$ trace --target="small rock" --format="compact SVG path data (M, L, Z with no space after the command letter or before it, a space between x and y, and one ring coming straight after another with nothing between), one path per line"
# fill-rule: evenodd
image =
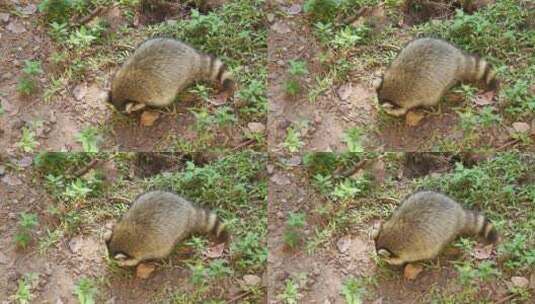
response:
M272 13L268 13L266 16L268 22L270 23L274 21L275 17L276 16Z
M84 98L87 93L87 84L85 83L80 83L82 84L78 84L73 90L73 94L76 100L80 101Z
M256 286L260 284L261 283L261 279L259 276L255 275L244 275L243 280L244 284L249 287Z
M26 15L30 15L34 14L37 10L37 6L34 4L30 4L21 9L21 13L22 13Z
M0 21L1 21L5 23L7 23L9 21L10 17L10 15L6 13L0 13Z
M55 303L56 304L64 304L63 299L62 301L61 297L58 297Z
M286 165L291 166L293 167L298 166L301 164L301 157L296 155L297 156L293 156L289 159L285 159L284 162Z
M529 281L527 278L518 276L513 276L511 279L511 281L514 287L522 288L526 288L528 287L530 282Z
M4 165L0 165L0 177L3 177L5 174L5 170L6 170Z
M347 100L353 91L352 89L352 85L351 83L347 83L342 85L337 89L338 96L343 100Z
M279 34L286 34L291 32L291 30L287 24L281 21L278 21L271 26L271 29L278 33Z
M12 21L7 25L6 29L15 34L19 34L25 32L26 32L26 30L22 23L16 21Z
M25 156L27 157L24 157L20 160L18 161L18 165L23 168L26 168L32 165L33 161L33 158L31 157Z
M300 13L301 11L301 5L297 4L294 4L292 5L286 9L286 12L290 15L296 15Z
M274 170L274 166L272 164L268 164L266 167L267 171L267 173L271 175L272 174Z
M279 173L276 173L269 179L273 182L278 185L287 185L291 183L290 179L286 176Z
M248 123L248 125L247 125L249 130L254 133L262 133L264 132L266 128L264 124L256 122L250 122L252 123Z
M404 277L409 280L415 280L419 274L423 271L423 266L419 264L410 264L410 263L406 265L404 269Z
M15 213L13 212L9 212L8 214L8 218L12 220L16 219L17 217Z
M530 125L524 122L516 122L512 124L512 125L515 131L519 133L526 133L530 131Z
M344 253L348 250L351 245L351 240L349 236L344 236L337 241L337 246L338 250L342 253Z
M155 269L156 268L154 264L146 263L139 263L136 269L136 277L140 278L141 279L148 279L152 273Z

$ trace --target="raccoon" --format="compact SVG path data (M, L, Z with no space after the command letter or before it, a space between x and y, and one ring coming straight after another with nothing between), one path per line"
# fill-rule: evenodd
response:
M377 89L378 101L386 113L395 116L404 116L409 109L421 106L435 106L448 89L460 82L484 82L487 91L496 90L498 85L495 73L490 65L483 59L477 56L465 53L446 41L430 38L422 38L411 41L398 55L384 74L381 82Z
M213 234L219 242L226 242L229 236L225 226L213 212L197 207L185 199L173 193L161 191L150 191L142 194L135 199L130 209L113 228L105 233L104 237L110 258L116 260L120 266L134 266L143 261L164 258L170 254L177 243L183 240L193 233Z
M117 110L129 113L142 109L146 106L157 107L164 107L170 105L180 91L196 81L205 80L219 83L228 95L232 92L235 84L232 76L223 62L215 57L201 53L190 46L177 40L165 38L154 38L146 41L139 46L134 53L115 74L112 82L107 101L111 103Z
M381 225L374 238L376 253L388 263L394 265L401 265L412 262L435 258L445 246L459 236L478 236L482 238L488 243L496 243L498 239L497 232L491 223L482 215L476 212L463 209L457 202L443 194L430 191L423 191L414 193L405 199L389 219Z

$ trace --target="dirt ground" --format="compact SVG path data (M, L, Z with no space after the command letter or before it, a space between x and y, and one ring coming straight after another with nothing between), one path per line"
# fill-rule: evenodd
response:
M80 79L62 83L58 92L50 101L44 101L43 94L53 77L57 78L61 73L57 66L51 62L51 55L59 50L46 32L50 30L38 18L37 5L42 1L36 0L13 1L9 0L0 10L4 17L0 22L0 56L0 101L4 114L0 116L0 151L15 151L24 127L32 128L38 145L34 150L47 151L82 151L82 147L77 138L77 134L88 127L95 127L101 130L99 145L101 151L169 151L182 150L177 141L189 142L198 139L200 135L193 129L196 119L188 109L193 106L206 108L212 111L218 107L198 100L184 100L167 109L160 110L160 116L153 126L140 126L139 114L128 116L113 111L105 101L112 77L119 65L109 64L97 73L87 72ZM239 149L252 143L245 138L246 122L238 121L233 126L214 129L209 148L232 148ZM41 60L43 72L38 78L38 91L28 96L17 92L18 81L22 74L25 60ZM116 29L127 22L121 15L121 11L115 8L104 14ZM116 46L117 53L131 50L147 38L134 36L131 46ZM149 21L147 16L140 15L137 26L143 26L140 22ZM23 13L13 14L8 8L16 7ZM103 53L108 51L104 46L96 46L97 51ZM179 15L159 17L170 19L183 18ZM226 106L235 107L231 102L227 102Z
M60 220L53 210L59 206L58 202L45 191L43 182L35 178L35 171L32 167L32 157L1 157L0 162L0 230L0 303L22 303L13 298L17 291L18 283L29 274L35 275L29 286L32 297L30 303L48 303L59 304L80 303L74 291L77 283L83 278L92 278L99 288L94 303L192 303L187 294L193 294L200 288L191 283L191 271L185 261L192 258L193 252L192 248L181 248L165 260L154 262L156 269L147 280L137 277L135 270L112 267L106 260L107 251L103 237L106 227L112 220L103 210L110 207L112 202L128 202L143 191L140 187L143 178L162 171L171 172L182 165L175 163L164 164L165 169L152 164L140 165L132 170L133 177L127 184L129 189L122 193L109 194L114 196L91 199L80 204L91 204L96 209L81 211L83 205L78 212L96 212L93 223L83 225L79 232L59 237L58 242L47 246L45 251L41 249L40 243L52 230L61 231ZM248 294L240 292L244 281L227 278L218 279L217 286L209 290L210 297L227 299L229 303L239 302L247 303ZM32 234L32 240L26 249L17 246L15 240L18 230L19 217L22 212L37 214L39 226ZM108 183L120 177L116 174L118 169L109 163L100 163L95 167L104 170ZM218 255L225 256L228 248ZM180 301L179 294L187 295ZM13 171L13 165L19 169Z
M404 26L395 26L397 40L396 45L390 45L388 41L379 46L369 47L356 47L346 53L346 58L350 65L349 80L330 84L312 103L307 96L315 85L317 79L326 78L325 74L334 62L322 65L321 60L322 56L329 55L329 51L322 48L313 34L312 26L303 8L304 1L272 1L275 17L271 23L268 41L269 77L270 78L268 128L272 132L268 133L270 151L281 151L289 126L298 125L303 144L301 151L342 151L347 149L344 137L344 131L355 127L363 130L362 143L365 151L450 151L445 143L460 143L464 135L459 123L459 116L455 110L464 107L464 103L457 102L460 96L450 93L445 97L449 100L442 105L439 113L436 108L429 111L418 110L414 112L425 117L414 126L409 125L404 118L389 117L379 111L375 89L387 65L377 61L376 57L381 53L398 52L404 44L413 39L408 28L413 16L406 14ZM482 140L475 144L476 148L489 149L508 149L516 143L510 136L510 130L502 125L495 124L480 134ZM288 77L288 64L289 60L301 60L306 61L309 73L302 78L303 92L295 96L288 95L285 90L285 84ZM363 11L355 23L377 18L380 28L388 24L385 7L379 6ZM446 16L426 16L437 18L448 18L451 13ZM535 121L531 124L535 127Z
M325 199L312 186L311 178L307 173L298 157L287 158L281 155L273 158L269 192L269 222L268 243L270 255L268 265L269 303L290 303L282 299L288 279L296 283L298 291L295 297L299 303L338 304L348 303L341 291L345 281L351 278L358 278L365 283L365 289L359 293L363 302L354 302L375 304L386 303L444 303L434 298L440 295L450 295L463 293L463 286L458 279L459 275L454 266L460 258L459 252L452 248L447 250L437 259L423 266L423 270L413 281L404 276L403 268L398 266L379 265L372 234L382 218L367 211L358 211L364 206L375 206L377 211L390 208L397 201L389 196L388 191L380 195L379 201L375 198L365 198L353 200L345 210L355 213L336 214L336 203ZM443 155L443 160L439 160L431 166L416 162L409 162L389 173L385 173L385 166L380 159L371 167L376 169L360 169L353 174L359 177L368 170L381 180L394 180L392 187L397 192L410 193L412 176L437 175L452 169L452 164L445 160L449 158ZM365 217L364 223L352 224L326 239L325 243L309 253L307 245L314 236L330 229L329 221L335 216L352 218L355 222ZM489 303L510 303L513 298L507 292L507 286L502 280L479 284L481 298L495 299ZM306 224L300 232L303 242L292 248L286 244L284 236L290 213L305 213ZM331 210L330 214L322 216L320 210Z

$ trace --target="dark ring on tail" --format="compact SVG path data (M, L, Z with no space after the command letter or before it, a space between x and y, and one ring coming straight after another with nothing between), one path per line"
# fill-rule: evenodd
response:
M497 232L495 228L492 223L489 222L487 218L485 218L484 221L483 226L479 234L479 236L480 236L485 239L488 243L495 243L497 242L499 237Z

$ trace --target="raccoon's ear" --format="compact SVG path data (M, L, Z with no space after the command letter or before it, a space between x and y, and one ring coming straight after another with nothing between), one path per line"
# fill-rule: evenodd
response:
M377 251L377 255L380 256L384 258L390 258L392 256L391 252L386 249L382 248Z

